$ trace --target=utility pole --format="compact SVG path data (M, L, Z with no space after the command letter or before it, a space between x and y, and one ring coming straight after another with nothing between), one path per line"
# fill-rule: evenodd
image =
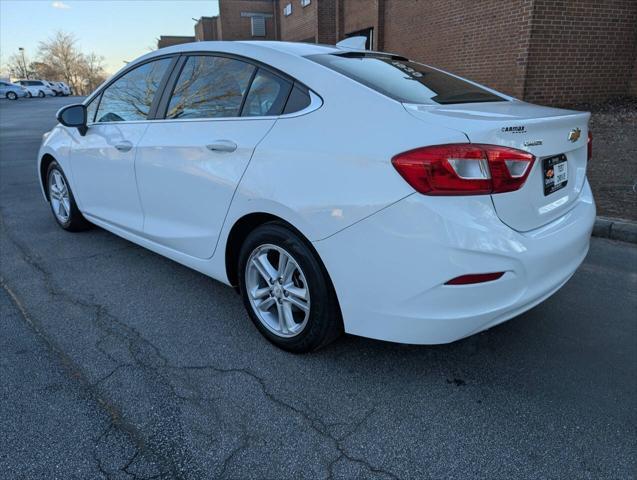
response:
M26 65L24 49L23 47L19 47L19 50L21 53L23 65L23 71L27 80L29 79L29 75L28 70Z

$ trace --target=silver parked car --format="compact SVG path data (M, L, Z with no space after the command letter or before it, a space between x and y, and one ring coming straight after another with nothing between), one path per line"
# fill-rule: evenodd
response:
M0 98L5 98L11 100L15 100L19 98L27 96L27 92L24 88L19 85L4 81L0 81Z

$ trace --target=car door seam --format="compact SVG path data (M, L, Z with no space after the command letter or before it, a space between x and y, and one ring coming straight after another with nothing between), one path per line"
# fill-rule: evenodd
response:
M140 185L138 180L137 169L137 162L139 151L139 146L144 138L150 125L148 122L146 126L137 143L137 145L132 146L135 150L133 158L133 167L134 177L136 188L136 192L140 206L141 211L142 215L142 219L141 232L145 232L145 226L146 218L144 206L140 192Z
M263 141L274 127L279 120L277 117L272 123L272 124L262 137L255 145L253 149L249 159L236 185L229 203L228 204L220 230L212 253L208 260L213 258L217 250L221 236L221 234L224 230L228 215L239 187L250 165L258 147Z

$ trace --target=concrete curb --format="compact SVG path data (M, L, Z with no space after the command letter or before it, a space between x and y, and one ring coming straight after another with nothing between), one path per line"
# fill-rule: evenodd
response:
M593 230L592 235L597 237L606 238L637 244L637 222L633 221L598 216L596 218Z

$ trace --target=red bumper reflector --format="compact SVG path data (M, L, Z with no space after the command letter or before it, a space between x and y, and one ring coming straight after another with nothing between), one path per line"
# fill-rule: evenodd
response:
M504 272L496 272L494 273L471 274L460 276L452 279L446 282L445 285L463 285L480 283L492 281L496 280L500 278L504 275Z

